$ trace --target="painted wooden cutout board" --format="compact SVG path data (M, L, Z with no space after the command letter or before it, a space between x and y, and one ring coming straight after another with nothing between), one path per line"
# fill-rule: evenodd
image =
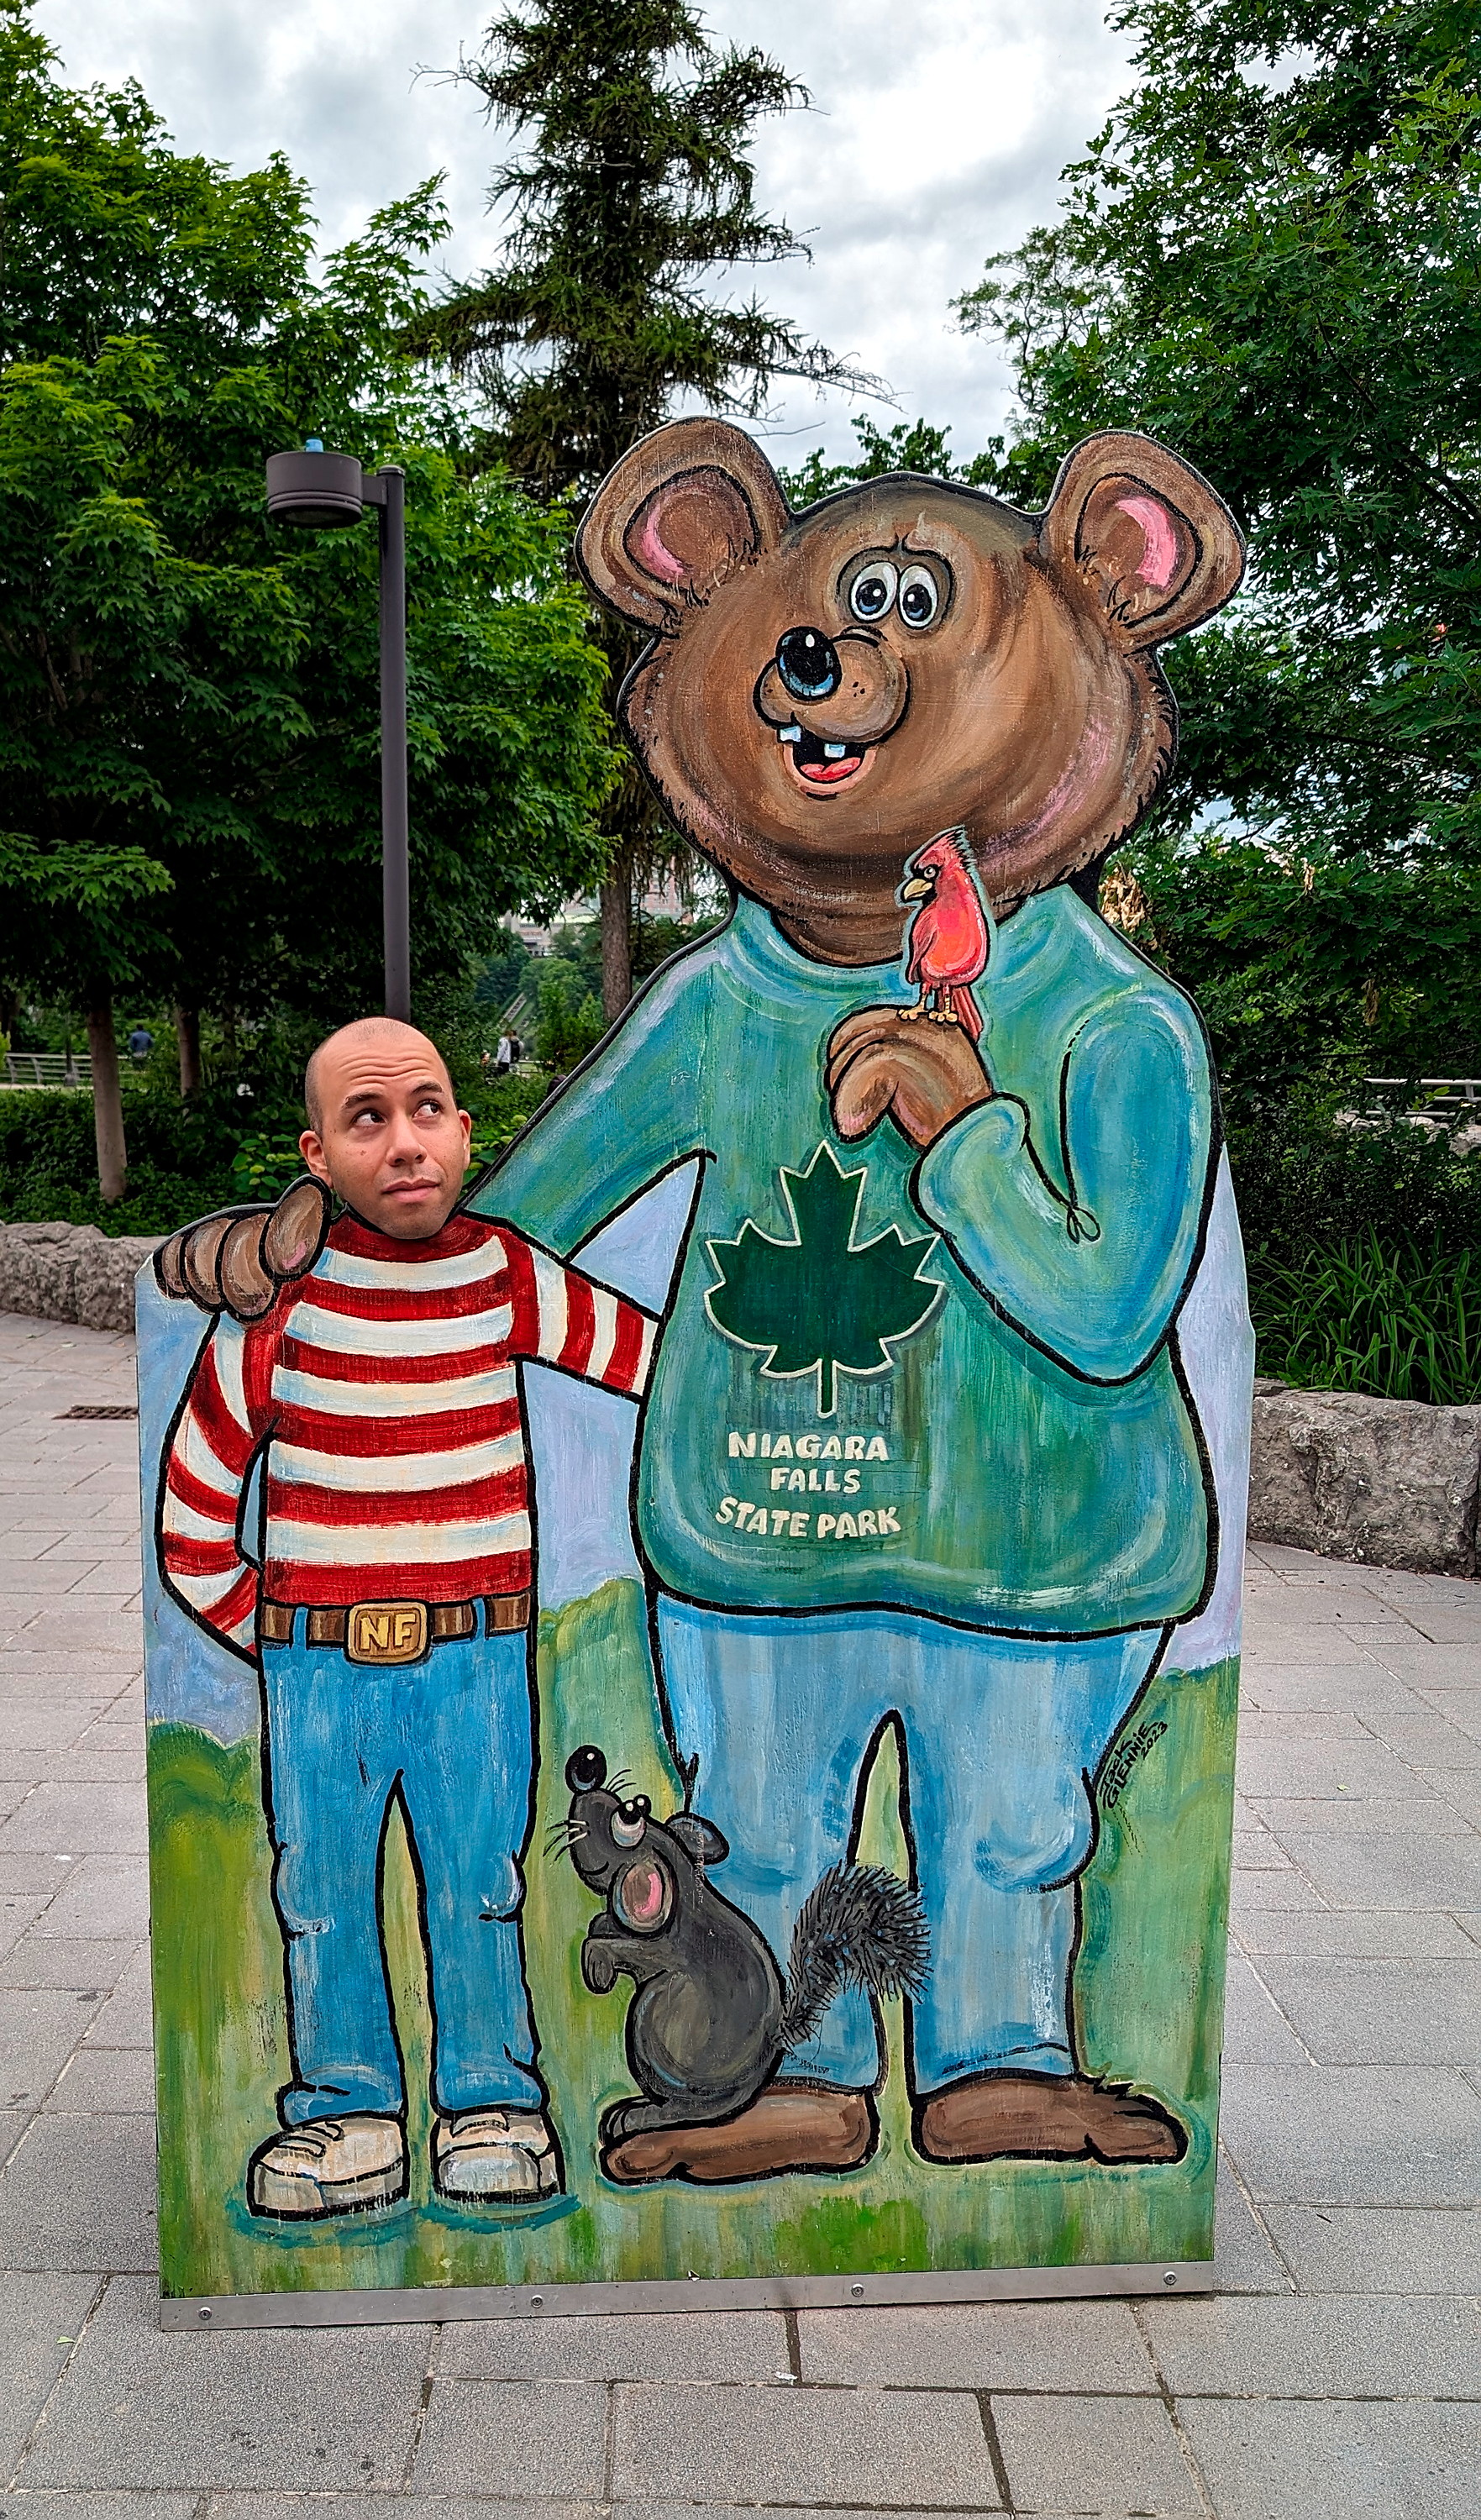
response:
M652 636L623 695L624 723L667 812L733 886L729 923L668 964L431 1244L389 1244L346 1214L328 1233L201 1228L141 1282L139 1313L163 2294L168 2318L432 2316L704 2300L872 2300L1197 2283L1210 2259L1252 1336L1207 1040L1189 1001L1094 909L1098 870L1166 779L1175 718L1154 650L1224 604L1240 575L1239 538L1209 485L1151 440L1104 434L1075 450L1042 518L914 475L874 480L792 518L765 457L739 430L703 420L663 428L616 467L583 525L579 557L597 596Z

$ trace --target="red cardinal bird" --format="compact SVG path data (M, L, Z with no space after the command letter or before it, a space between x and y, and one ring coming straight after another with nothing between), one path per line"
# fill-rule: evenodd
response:
M983 1021L970 985L983 975L990 956L991 930L983 897L966 850L965 830L960 827L937 833L910 862L898 896L902 903L919 903L906 936L906 979L920 987L920 1004L905 1012L911 1021L924 1014L943 1023L960 1023L975 1043L982 1031Z

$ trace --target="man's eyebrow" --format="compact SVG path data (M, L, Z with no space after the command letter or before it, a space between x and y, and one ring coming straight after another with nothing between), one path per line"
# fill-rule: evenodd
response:
M345 1096L341 1108L346 1111L373 1104L387 1102L394 1098L384 1087L365 1087ZM426 1079L416 1084L411 1090L418 1097L430 1093L445 1096L450 1089L443 1080Z

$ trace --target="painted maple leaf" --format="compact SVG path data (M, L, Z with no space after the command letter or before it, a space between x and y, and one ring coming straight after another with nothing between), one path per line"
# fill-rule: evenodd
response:
M921 1328L941 1292L941 1283L920 1274L938 1238L934 1234L908 1240L893 1224L862 1245L853 1239L868 1167L844 1173L829 1146L821 1143L804 1172L778 1168L794 1233L790 1240L774 1239L747 1218L734 1239L708 1241L710 1259L721 1275L704 1299L714 1325L740 1344L766 1352L759 1367L763 1374L778 1378L818 1373L820 1416L832 1415L836 1404L836 1372L872 1375L891 1369L890 1345Z

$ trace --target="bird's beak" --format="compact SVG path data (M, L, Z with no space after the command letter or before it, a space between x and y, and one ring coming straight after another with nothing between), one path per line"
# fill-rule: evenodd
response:
M904 882L900 887L899 898L903 903L927 899L933 894L934 884L931 878L921 876L917 876Z

